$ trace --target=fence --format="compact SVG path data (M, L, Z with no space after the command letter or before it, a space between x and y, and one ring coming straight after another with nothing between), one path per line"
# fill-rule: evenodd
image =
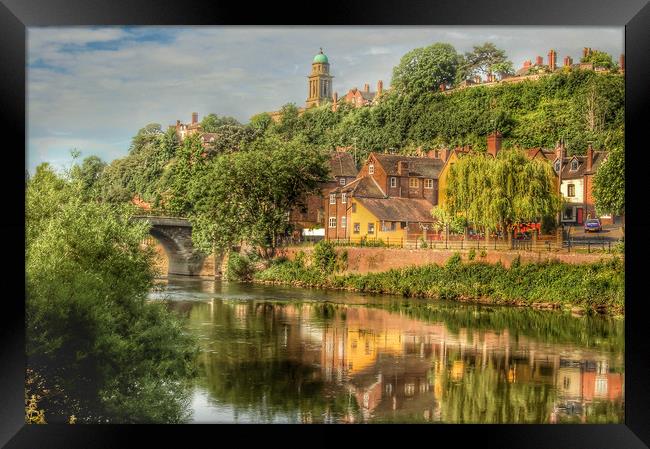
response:
M446 240L399 237L382 239L374 238L353 237L334 239L324 239L336 246L374 247L420 249L467 250L473 249L477 251L485 250L502 251L557 252L561 251L572 252L585 250L589 253L598 251L609 252L616 249L617 241L608 240L602 237L589 240L577 239L566 239L559 245L556 236L541 236L536 239L514 239L510 241L503 239L491 238L487 240L476 236L465 239L462 234ZM318 241L303 241L298 243L287 240L282 242L281 246L293 246L297 245L311 246Z

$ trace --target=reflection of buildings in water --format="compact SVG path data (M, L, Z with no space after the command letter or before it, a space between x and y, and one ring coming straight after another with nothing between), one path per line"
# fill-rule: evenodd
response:
M318 304L231 304L235 321L245 320L252 311L274 327L278 343L276 349L284 352L281 356L321 369L312 375L345 388L356 401L365 420L378 416L395 416L398 412L420 417L426 421L440 421L448 382L463 383L468 372L492 370L497 371L497 382L540 384L555 386L557 397L552 422L560 415L582 413L579 405L601 399L612 401L623 399L623 374L610 373L606 361L583 362L587 360L604 360L604 356L592 350L577 350L571 345L544 344L521 335L511 336L508 331L468 331L465 327L451 333L443 323L429 323L380 309L341 305L328 317L318 314ZM343 418L350 423L355 418L351 415ZM312 418L305 414L304 419L308 423Z

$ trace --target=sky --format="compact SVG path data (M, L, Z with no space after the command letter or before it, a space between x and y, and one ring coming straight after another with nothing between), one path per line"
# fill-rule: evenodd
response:
M82 158L95 154L108 162L126 155L132 137L148 123L159 123L165 128L179 120L189 123L192 112L199 112L199 119L210 113L232 116L244 123L255 113L277 110L289 101L303 107L307 94L307 80L313 56L322 48L329 59L334 91L343 96L349 89L369 83L373 92L379 79L389 88L392 69L407 51L439 42L451 43L458 52L470 51L473 46L489 41L504 49L517 70L524 60L546 55L551 48L556 49L558 65L567 54L578 62L584 46L606 51L616 59L624 50L624 29L613 27L424 27L334 26L286 27L199 26L193 27L148 26L140 27L29 27L27 35L27 97L28 119L26 166L30 173L43 161L58 169L69 167L72 162L70 150L79 149Z

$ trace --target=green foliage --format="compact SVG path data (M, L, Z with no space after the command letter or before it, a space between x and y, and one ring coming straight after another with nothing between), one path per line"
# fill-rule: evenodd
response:
M267 282L278 282L296 285L352 290L375 293L398 294L409 296L458 300L486 300L502 304L524 304L543 303L555 305L579 306L589 310L595 309L623 313L625 286L623 261L616 258L590 264L568 264L555 261L539 263L514 264L509 270L499 263L472 262L464 263L457 252L447 262L445 266L434 265L418 266L362 275L355 274L339 275L328 275L317 269L304 267L294 262L278 264L255 275L255 280Z
M245 255L235 252L231 252L228 257L226 277L227 281L249 281L254 271L249 258Z
M183 332L181 323L160 304L147 303L147 296L153 285L152 251L144 250L139 245L147 234L147 224L129 222L129 208L92 201L84 201L80 184L59 178L47 165L41 165L27 185L26 200L26 327L28 367L48 383L43 387L52 393L39 404L46 410L49 422L67 422L71 414L86 422L178 422L185 419L185 380L193 372L194 342Z
M226 248L241 240L245 240L259 248L266 258L273 256L280 237L289 231L288 213L293 205L304 195L316 191L319 183L327 179L326 155L305 145L303 140L285 141L278 137L269 136L252 142L244 151L226 154L204 163L197 163L187 175L187 181L178 183L184 192L180 197L193 225L193 242L208 253L214 248Z
M607 160L599 166L598 170L594 178L593 193L595 200L598 213L601 214L609 213L617 215L625 214L625 151L621 148L616 148L608 154Z
M512 63L508 61L505 51L496 47L493 43L486 42L482 45L474 46L472 51L465 54L461 61L461 67L460 72L462 75L461 79L467 79L480 74L486 75L496 73L502 76L507 75L512 73Z
M469 250L468 255L468 259L469 261L473 261L476 257L476 252L474 248L473 248Z
M337 253L333 244L324 240L320 240L314 247L313 256L313 263L315 267L327 273L333 272L337 261Z
M70 171L70 177L73 182L78 182L84 198L89 199L99 197L99 181L107 164L98 157L96 156L89 156L84 159L81 165L75 164Z
M391 85L398 92L412 96L416 96L437 90L440 84L450 84L454 81L458 65L458 55L452 45L444 43L436 43L427 47L418 48L410 51L401 58L400 62L393 70Z
M241 123L238 122L235 118L227 116L223 116L221 117L212 113L205 116L201 122L201 131L209 133L215 133L219 131L219 129L225 126L241 127Z
M469 155L461 157L449 170L446 192L447 200L446 207L449 215L462 216L475 225L491 229L508 230L513 223L539 221L543 217L555 216L561 205L561 200L553 187L554 174L549 164L536 159L530 160L519 150L504 150L495 158L483 157L483 155Z
M582 57L580 61L582 63L592 63L595 68L604 68L608 69L613 70L617 69L617 65L614 62L610 54L597 50L592 50L586 57Z

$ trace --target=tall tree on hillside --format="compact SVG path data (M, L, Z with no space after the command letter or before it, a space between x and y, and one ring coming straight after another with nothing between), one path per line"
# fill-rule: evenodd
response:
M594 67L599 68L603 68L611 70L617 69L617 64L613 60L610 54L602 51L596 50L592 50L587 56L583 56L580 61L582 63L592 63Z
M391 85L398 93L407 93L415 96L438 90L440 84L450 84L454 81L458 65L458 54L452 45L445 43L436 43L430 46L414 49L403 56L398 65L394 67Z
M601 164L595 176L593 190L597 210L599 214L612 213L610 214L620 215L625 213L625 152L623 148L619 147L609 152L607 160Z
M234 118L229 116L218 116L217 114L211 113L204 117L200 124L201 124L201 130L204 132L217 132L220 127L225 126L241 126L240 122Z
M478 75L489 75L495 73L502 76L512 73L512 63L507 58L505 51L496 47L496 45L490 42L486 42L482 45L474 46L472 52L466 52L463 59L462 72L467 78Z

